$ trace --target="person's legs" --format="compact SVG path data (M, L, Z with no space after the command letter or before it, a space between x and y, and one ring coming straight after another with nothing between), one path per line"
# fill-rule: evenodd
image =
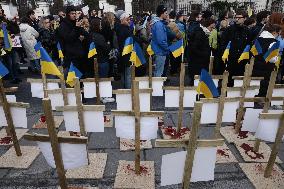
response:
M166 56L155 55L154 61L155 67L154 73L154 77L161 77L164 71L164 68L166 60Z
M99 65L99 77L102 78L107 78L108 77L109 69L109 63L107 62L103 62L105 63L101 63L97 64Z
M125 81L124 86L126 89L130 89L131 87L131 67L127 67L125 68L124 77L124 83Z

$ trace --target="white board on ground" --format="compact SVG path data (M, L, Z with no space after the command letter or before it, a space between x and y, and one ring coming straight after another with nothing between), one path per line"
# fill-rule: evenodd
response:
M217 121L218 107L218 103L203 103L202 108L201 116L201 120L200 122L201 124L205 124L216 123Z
M101 111L84 111L83 114L84 123L86 132L104 132L104 121L103 112ZM64 111L63 113L65 124L66 131L80 132L80 128L78 116L78 112L76 111Z
M122 111L132 111L132 101L131 94L117 94L116 97L117 106L117 110ZM142 112L146 112L150 111L150 93L140 93L139 95L140 107L140 111Z
M77 168L84 166L88 164L87 152L87 148L86 144L76 144L60 143L60 148L63 162L65 170ZM54 159L50 142L37 142L37 144L45 158L49 166L53 167L51 168L56 168Z
M41 83L36 83L32 82L31 85L31 89L32 97L41 98L45 97L44 96L43 89L43 84ZM58 83L47 83L47 89L50 90L55 89L59 89L59 87Z
M216 159L217 149L216 147L202 147L196 149L193 164L190 183L191 182L205 181L214 180L214 172ZM161 186L171 185L176 184L182 183L183 176L186 156L187 152L186 151L182 151L180 152L164 155L162 156L161 175Z
M274 88L273 91L272 97L283 97L284 95L284 88ZM279 101L271 101L271 106L276 105L283 105L283 100Z
M163 82L162 78L159 80L157 80L153 78L152 81L152 90L153 88L152 96L163 96L163 90L164 80ZM149 81L147 80L141 80L143 81L139 81L139 89L145 89L149 88Z
M245 111L243 123L241 129L243 131L256 132L259 122L259 115L262 111L262 109L256 109L250 108L246 108L246 113Z
M59 106L64 106L64 102L62 93L61 91L58 93L49 93L48 95L51 101L52 109L52 110L56 110L56 107ZM75 93L71 92L73 93L67 93L67 97L68 105L72 106L76 106L76 98ZM82 97L81 98L82 100Z
M179 91L178 89L176 90L165 90L165 107L179 107ZM185 90L184 93L183 106L186 107L194 107L194 102L196 102L196 97L197 93L196 90Z
M223 113L222 122L235 122L236 120L236 116L237 110L239 106L239 101L235 101L237 102L225 102L224 104L224 108Z
M135 118L132 116L115 116L115 120L116 136L119 137L127 139L135 139ZM140 122L140 136L141 140L148 140L155 139L157 138L158 122L158 117L141 117Z
M10 109L14 126L14 127L19 128L27 128L27 123L26 108L12 107ZM8 126L5 115L3 108L3 106L0 106L0 126Z
M278 119L260 119L259 122L259 124L255 134L255 137L264 141L271 142L275 142L276 135L278 130L280 120Z
M100 95L102 97L112 97L112 86L111 81L101 81L100 83L99 81L99 85ZM96 83L94 82L84 82L84 92L85 98L92 98L96 97Z
M254 97L259 93L259 89L255 89L251 90L247 90L246 93L245 97L247 98ZM244 105L244 107L254 107L254 102L245 102Z
M16 96L14 95L6 95L7 101L10 102L16 102Z
M234 80L234 87L242 87L243 85L243 80ZM262 80L251 80L250 85L251 86L260 86L260 81Z

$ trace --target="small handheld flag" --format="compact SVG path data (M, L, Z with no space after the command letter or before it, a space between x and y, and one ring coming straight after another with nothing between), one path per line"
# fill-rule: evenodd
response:
M181 40L180 40L176 42L170 46L169 45L169 49L172 53L175 58L179 57L180 56L184 53L183 40L182 38Z
M4 48L5 50L9 50L9 52L12 48L12 42L7 30L6 26L7 25L2 23L2 29L4 41Z
M265 62L268 63L272 58L277 56L279 55L280 47L280 42L278 41L276 42L275 42L269 50L265 53L264 58Z
M90 58L96 55L97 54L96 47L94 42L92 42L89 47L88 59L89 58Z
M132 52L134 47L134 42L132 37L128 37L125 41L124 48L123 49L122 56L123 56Z
M59 59L63 59L64 57L61 47L60 43L58 41L57 46L58 51Z
M222 57L223 62L226 63L227 60L228 62L229 53L231 45L231 41L229 41L225 50Z
M130 60L135 66L136 67L142 66L141 65L146 63L145 57L144 56L143 51L137 42L135 42L134 45L134 47L130 57Z
M154 54L154 52L150 43L149 46L147 48L147 53L150 55L148 56L153 56Z
M40 48L41 60L41 72L45 74L55 75L61 78L62 76L63 78L62 74L57 67L48 54L46 50L42 47Z
M75 83L74 84L74 80L77 76L79 79L81 78L83 74L72 64L74 63L71 63L67 77L66 82L66 83L72 87L74 87Z
M258 40L256 39L254 44L251 49L252 50L250 50L254 57L255 56L256 56L262 53L262 49L260 44Z
M10 72L8 70L4 65L0 60L0 79L1 79Z
M249 57L250 45L247 45L244 50L239 59L238 58L238 63L239 63L243 60L249 60Z
M200 80L198 85L197 89L196 89L198 93L200 93L202 92L206 98L209 98L218 97L219 95L218 91L209 73L204 69L202 69L201 72Z
M38 57L39 59L41 57L40 50L40 49L42 46L41 42L38 41L34 47L35 50Z

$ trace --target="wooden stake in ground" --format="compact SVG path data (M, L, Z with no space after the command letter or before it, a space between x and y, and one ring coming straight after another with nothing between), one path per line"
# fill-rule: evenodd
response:
M63 98L64 104L65 106L68 105L68 99L67 94L66 87L64 79L64 71L62 66L59 66L59 69L62 74L62 77L60 77L60 81L61 87ZM63 62L63 59L60 61Z
M2 79L0 79L0 101L3 105L3 108L6 119L8 126L7 134L10 134L12 138L13 142L13 147L14 145L15 151L17 156L21 156L22 155L19 143L17 137L15 129L13 122L12 115L11 116L10 106L8 102L5 94L5 90L3 84Z
M275 142L272 148L272 149L268 162L267 166L264 173L264 177L266 178L270 177L273 169L273 167L275 163L276 158L279 151L282 140L282 138L284 134L284 114L282 114L280 120L280 122L278 130L276 135Z
M48 90L47 83L47 79L45 73L42 72L41 74L42 76L43 90L44 94L44 98L47 98L48 97L47 88Z
M272 98L273 91L275 84L277 76L277 72L275 69L271 74L269 84L267 91L265 102L262 113L268 113L269 108ZM256 139L254 147L254 151L258 152L259 150L260 143L261 141L260 139Z
M131 71L131 84L133 80L135 80L136 75L135 72L135 66L133 63L130 67Z
M94 71L96 87L96 104L99 105L101 104L100 100L100 96L99 81L100 81L99 76L99 66L97 60L97 58L94 58Z
M184 83L185 71L185 67L183 61L181 64L180 79L179 96L179 104L178 119L177 132L180 132L180 130L182 127L182 119L184 107L183 108L184 96Z
M211 54L210 58L209 67L209 74L212 75L213 71L214 55L213 57Z
M78 78L76 78L74 79L75 87L74 85L76 99L76 103L77 107L78 115L80 130L81 135L85 136L86 135L84 122L83 113L83 105L81 99L81 93L80 82Z
M152 64L152 58L153 57L149 56L149 71L148 69L149 75L149 88L152 88L152 74L153 70L152 66L153 62ZM150 95L150 110L152 107L152 92Z
M67 189L68 185L67 184L64 167L62 159L61 153L57 136L57 131L56 133L54 121L52 113L51 103L50 99L43 99L43 106L44 112L46 119L48 131L50 138L51 145L55 163L57 172L59 178L59 182L62 189Z

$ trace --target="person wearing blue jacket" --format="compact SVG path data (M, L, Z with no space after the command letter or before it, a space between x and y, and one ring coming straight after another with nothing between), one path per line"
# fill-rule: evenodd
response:
M156 10L157 16L158 17L153 19L152 33L152 37L151 46L155 53L154 59L154 63L156 66L154 72L154 77L161 77L163 73L166 59L167 55L169 51L168 46L167 31L166 26L164 22L168 17L167 8L163 5L159 5Z

